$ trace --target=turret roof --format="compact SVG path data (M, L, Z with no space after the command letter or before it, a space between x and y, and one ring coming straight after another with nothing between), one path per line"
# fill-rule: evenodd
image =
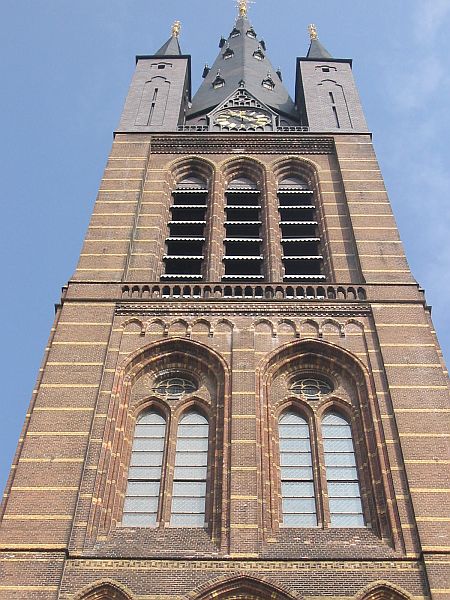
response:
M333 57L326 49L317 38L311 40L311 43L308 51L307 58L316 59L320 60L321 59L329 59Z

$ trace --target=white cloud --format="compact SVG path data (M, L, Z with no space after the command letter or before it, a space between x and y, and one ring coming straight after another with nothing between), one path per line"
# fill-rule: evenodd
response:
M450 15L450 0L420 0L416 5L416 9L414 13L414 20L416 37L420 42L425 43L433 40L437 33L444 25L446 20Z

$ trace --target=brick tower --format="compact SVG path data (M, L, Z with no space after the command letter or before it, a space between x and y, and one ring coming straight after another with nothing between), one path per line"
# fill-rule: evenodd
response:
M446 600L450 598L449 402L447 374L423 293L408 268L352 75L351 60L333 58L319 41L313 25L308 56L298 59L294 101L268 58L266 45L248 20L246 0L240 0L238 17L212 68L205 67L203 84L191 99L190 57L180 52L178 22L168 42L154 55L139 57L75 274L64 290L5 493L0 533L1 600L182 600L231 599Z

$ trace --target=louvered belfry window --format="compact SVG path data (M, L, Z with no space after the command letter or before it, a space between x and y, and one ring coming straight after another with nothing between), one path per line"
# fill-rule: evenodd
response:
M309 426L306 420L301 416L289 410L283 414L279 420L280 465L281 475L282 507L284 525L294 527L313 527L317 525L316 507Z
M166 240L166 253L164 256L165 270L161 280L172 281L199 281L203 279L204 248L208 191L206 182L194 176L190 176L178 183L172 194L173 199L169 224L169 236Z
M314 194L307 183L296 177L291 177L281 180L278 186L279 220L282 250L282 257L285 281L294 281L317 282L325 280L323 272L323 257L321 253L321 248Z
M208 457L209 425L207 419L197 411L190 411L181 418L178 426L172 499L171 526L200 527L205 527L206 494Z
M226 191L225 220L226 236L224 242L224 256L223 260L225 268L224 280L249 281L258 281L264 279L264 259L262 253L261 193L256 184L243 176L230 182Z
M339 414L335 412L330 412L322 419L322 432L330 514L332 527L364 527L364 520L355 454L350 424Z
M136 425L128 477L128 481L122 521L123 526L137 527L156 526L160 495L162 468L165 445L166 429L166 421L160 414L154 411L148 411L141 416Z

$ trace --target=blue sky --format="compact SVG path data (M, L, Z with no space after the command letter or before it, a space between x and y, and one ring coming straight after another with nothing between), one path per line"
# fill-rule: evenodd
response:
M0 243L4 290L1 355L2 380L0 434L0 487L4 485L35 380L62 287L73 272L133 69L135 54L153 53L168 38L172 22L177 18L183 22L182 50L193 55L193 89L199 85L204 62L212 63L217 53L220 35L230 33L235 13L233 0L120 0L3 0L0 39L1 196ZM444 300L450 296L450 178L448 140L450 136L449 100L450 78L447 63L450 52L450 0L367 1L361 0L258 0L251 10L251 19L257 32L266 40L273 65L282 67L285 83L294 95L295 56L305 55L308 45L307 24L316 23L321 41L335 57L354 57L354 70L388 190L413 273L426 291L444 353L450 359L450 325Z

